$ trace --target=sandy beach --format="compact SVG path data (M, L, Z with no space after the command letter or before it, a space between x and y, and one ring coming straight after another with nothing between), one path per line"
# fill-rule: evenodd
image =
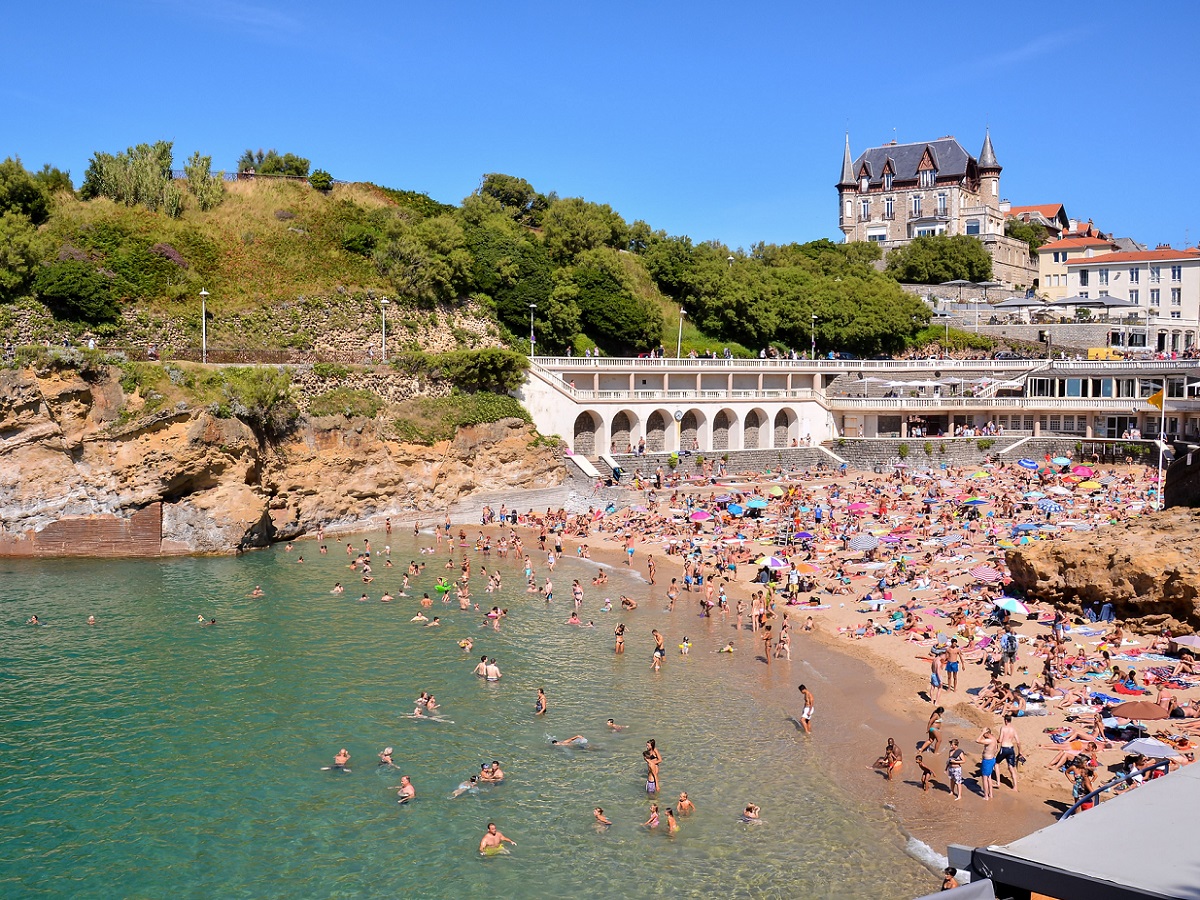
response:
M795 686L806 681L817 698L812 735L798 734L798 744L817 755L835 778L860 797L894 809L904 830L942 853L947 843L1001 844L1050 824L1072 803L1072 784L1056 762L1062 748L1086 754L1091 746L1080 739L1055 744L1051 731L1085 727L1095 715L1090 707L1048 695L1044 703L1030 702L1012 719L1023 758L1014 791L1003 763L993 800L984 800L979 774L982 729L1000 732L1000 713L980 708L978 696L991 680L986 649L964 655L955 690L943 690L935 705L943 708L940 749L923 753L933 779L931 790L923 792L915 756L934 706L931 696L931 652L955 635L965 649L1000 631L972 626L1002 593L1005 544L1010 536L1053 541L1058 526L1011 531L1014 522L1086 521L1091 528L1143 511L1152 476L1142 468L1115 467L1070 480L1106 479L1104 499L1055 493L1066 502L1050 513L1030 501L1011 503L1034 488L1062 485L1056 474L1043 472L1039 483L1029 471L1012 466L994 471L946 471L925 483L902 472L892 476L827 471L783 477L748 473L654 490L650 485L626 486L627 498L589 517L570 517L562 539L563 553L587 556L621 571L628 566L648 580L647 557L654 556L656 584L642 583L629 595L640 605L668 605L671 579L684 588L685 556L665 551L696 539L706 586L679 591L673 609L692 618L715 587L727 596L727 613L713 606L711 640L734 640L737 653L753 654L764 672L762 703L799 713L802 705ZM1009 619L1020 642L1009 685L1041 685L1053 610L1035 605ZM1169 664L1161 658L1120 657L1106 642L1112 623L1072 625L1065 646L1081 660L1109 649L1123 671L1132 667L1143 685L1147 670ZM785 605L786 575L771 588L757 582L759 558L774 552L793 564L812 566L811 591L798 592L796 605ZM777 636L787 621L791 659L765 656L761 634L749 625L753 594L762 590L775 593L764 620ZM1124 756L1118 739L1093 754L1094 785L1106 783ZM951 738L965 751L962 800L952 801L945 762ZM538 579L545 577L546 551L538 552L539 521L517 526ZM905 761L892 780L870 767L893 736ZM761 519L732 518L722 510L730 500L764 500ZM789 517L791 533L807 528L811 539L781 548L765 537ZM1060 688L1111 694L1106 679L1059 679ZM857 535L902 535L862 553L848 544ZM1148 652L1152 637L1125 633L1123 652ZM922 515L921 495L936 496L942 513ZM1200 695L1200 686L1171 689L1181 703ZM740 560L735 577L714 571L722 560ZM886 627L910 615L912 628L903 636ZM962 516L967 499L993 515ZM740 632L734 623L739 600L747 612ZM965 625L950 625L950 615L966 610ZM824 522L813 523L815 507L825 506ZM498 537L509 529L492 525L483 530ZM628 622L633 629L639 610L630 610ZM461 523L474 535L480 523ZM602 588L585 585L591 599ZM1152 735L1167 722L1151 722Z

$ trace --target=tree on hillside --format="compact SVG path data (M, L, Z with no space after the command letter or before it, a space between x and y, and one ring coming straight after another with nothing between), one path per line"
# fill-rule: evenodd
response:
M43 223L50 217L48 193L34 176L25 169L19 158L8 157L0 165L0 214L13 212L25 215L35 226Z
M74 193L74 186L69 171L63 171L46 163L40 171L36 172L33 176L48 194L52 196L63 191Z
M465 227L466 245L472 257L471 290L485 294L494 300L497 317L515 334L523 335L527 331L530 303L536 304L546 323L546 328L539 329L545 349L564 349L578 329L578 316L551 315L546 306L554 286L553 275L554 267L541 241L526 229L516 224L502 212L476 219ZM569 326L570 332L561 331Z
M465 239L462 227L452 216L437 216L412 225L397 221L391 223L385 239L376 247L373 256L379 273L388 278L399 294L412 299L422 306L431 306L439 302L452 302L462 296L469 279L471 257L465 246Z
M183 194L172 178L173 142L159 141L152 145L143 143L115 155L99 152L93 155L80 190L83 199L105 197L129 206L143 205L152 211L162 210L172 217L180 215L183 208Z
M1006 222L1005 235L1023 241L1028 244L1030 257L1036 259L1038 248L1047 241L1048 234L1045 228L1038 224L1029 223L1016 219L1010 219Z
M578 305L582 329L603 349L611 355L629 355L648 350L658 345L663 335L663 317L654 304L637 296L615 251L609 247L582 252L573 265L556 273L555 298L565 301L570 300Z
M992 260L981 242L973 236L959 235L939 235L914 238L913 242L889 252L885 271L898 281L906 283L937 284L953 280L964 279L976 282L990 280L992 275Z
M566 198L553 203L546 212L543 220L544 238L547 250L552 258L561 263L568 263L582 252L601 247L623 247L627 244L628 227L621 216L607 204L591 203L580 198Z
M96 269L94 264L87 260L67 259L50 263L39 270L34 281L34 290L38 298L60 319L97 324L114 320L118 314L110 279Z
M8 301L24 295L32 281L43 252L43 242L31 220L21 212L7 211L0 214L0 301Z
M184 166L188 189L196 199L198 207L204 212L214 208L223 201L225 193L224 183L220 173L214 175L211 171L211 156L202 156L197 150Z
M238 173L253 169L257 174L308 177L310 166L309 160L290 153L280 154L273 148L264 152L261 147L257 152L247 149L238 160Z

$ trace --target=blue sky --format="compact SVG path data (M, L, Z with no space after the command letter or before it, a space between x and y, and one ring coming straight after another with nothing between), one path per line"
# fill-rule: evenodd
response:
M902 143L953 134L976 156L988 125L1003 169L1001 189L1014 205L1063 201L1069 214L1150 244L1200 241L1200 181L1192 171L1200 134L1192 65L1200 26L1200 7L1193 2L1110 3L1033 8L1023 4L922 4L690 3L366 2L352 4L227 0L65 0L49 9L24 2L6 10L6 52L0 58L0 156L18 154L31 169L47 161L71 171L77 185L94 150L117 151L141 141L174 140L177 163L198 148L228 170L246 147L296 152L343 180L370 180L457 204L491 170L522 176L540 190L609 203L628 220L645 219L655 228L739 246L839 237L835 189L846 130L855 153L897 137Z

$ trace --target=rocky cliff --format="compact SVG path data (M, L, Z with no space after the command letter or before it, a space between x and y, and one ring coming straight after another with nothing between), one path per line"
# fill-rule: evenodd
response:
M1091 532L1071 533L1053 541L1039 542L1008 551L1007 559L1015 584L1037 599L1049 601L1076 612L1094 600L1113 603L1116 615L1145 629L1169 627L1178 634L1200 630L1200 560L1195 551L1200 545L1200 512L1177 507Z
M459 430L454 440L427 447L390 440L383 420L337 416L305 420L283 440L268 444L238 418L219 418L206 408L182 404L147 416L137 415L136 398L124 394L117 370L0 371L0 555L146 555L234 551L268 511L275 524L296 530L352 524L372 517L425 515L430 521L451 503L475 493L560 483L566 474L554 450L532 441L533 430L517 418Z

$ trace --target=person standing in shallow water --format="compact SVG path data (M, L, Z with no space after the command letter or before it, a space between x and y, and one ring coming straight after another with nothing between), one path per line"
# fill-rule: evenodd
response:
M805 684L800 684L797 689L802 693L804 705L801 718L801 722L806 734L811 734L811 720L814 710L814 699L812 694Z

